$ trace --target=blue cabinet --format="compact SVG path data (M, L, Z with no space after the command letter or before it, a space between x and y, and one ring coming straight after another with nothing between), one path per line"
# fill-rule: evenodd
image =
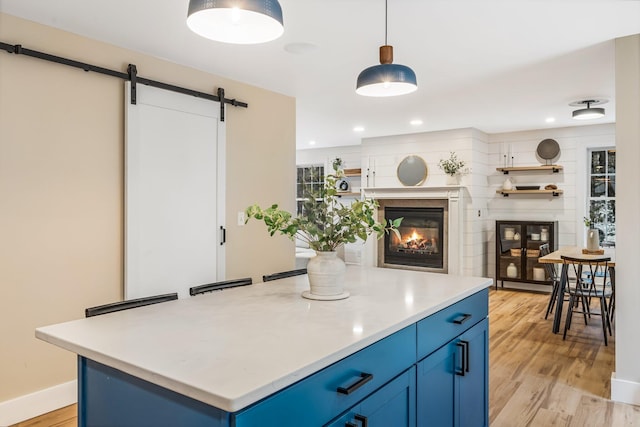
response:
M413 367L390 382L369 396L363 401L350 409L335 421L326 426L330 427L375 426L414 427L416 423L415 411L416 405L415 382L415 365Z
M486 318L481 321L428 356L417 364L417 412L418 426L467 427L479 427L488 426L488 322Z
M488 425L488 291L485 289L412 324L238 412L230 413L102 364L79 356L78 374L79 392L79 425L155 426L260 427L279 426L358 426L381 427L448 426L474 427Z

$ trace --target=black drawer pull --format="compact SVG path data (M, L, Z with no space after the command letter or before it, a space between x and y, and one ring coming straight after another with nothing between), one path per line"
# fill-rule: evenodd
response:
M350 422L346 422L345 425L345 427L359 427L354 423Z
M360 373L360 378L355 382L351 385L346 388L342 387L337 387L337 392L343 394L348 395L352 393L361 387L365 384L373 379L373 374L365 373Z
M362 422L361 423L361 427L367 427L368 425L368 421L367 417L360 414L356 414L354 417L356 421Z
M462 314L454 319L453 322L453 323L458 324L462 324L464 323L472 317L472 315L470 314Z

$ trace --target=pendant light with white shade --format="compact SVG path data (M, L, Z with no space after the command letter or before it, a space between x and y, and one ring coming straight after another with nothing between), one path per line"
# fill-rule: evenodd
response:
M587 107L572 111L572 115L573 119L580 120L587 120L600 118L605 115L605 109L598 107L592 107L592 105L599 105L607 103L608 101L604 99L590 99L588 100L582 100L573 102L569 104L570 106Z
M282 8L277 0L189 0L187 24L190 29L203 37L216 41L238 44L254 44L267 42L276 39L284 33Z
M393 47L387 44L387 0L385 0L385 44L381 46L379 51L380 59L380 64L367 68L360 73L357 79L356 93L363 96L382 97L402 95L417 91L417 81L416 76L413 70L406 66L398 64L393 64Z

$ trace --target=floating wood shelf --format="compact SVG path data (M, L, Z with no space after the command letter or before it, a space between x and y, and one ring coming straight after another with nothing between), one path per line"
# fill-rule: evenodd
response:
M553 173L557 173L563 169L563 166L559 165L543 165L539 166L530 166L508 167L504 167L496 168L497 171L503 172L503 174L509 174L509 172L517 172L540 171L550 171Z
M538 194L547 194L551 195L555 197L563 194L563 190L556 189L554 190L497 190L496 193L501 194L505 197L507 197L512 194L531 194L529 195Z
M356 177L361 175L361 169L359 168L355 169L344 169L343 172L345 177Z

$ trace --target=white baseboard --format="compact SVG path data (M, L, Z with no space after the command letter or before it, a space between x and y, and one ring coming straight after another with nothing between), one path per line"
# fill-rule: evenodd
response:
M9 426L61 408L77 402L77 381L75 380L61 384L42 390L6 401L0 403L0 426Z
M626 403L636 405L640 405L640 383L619 379L617 379L614 371L611 376L611 400L618 402Z

